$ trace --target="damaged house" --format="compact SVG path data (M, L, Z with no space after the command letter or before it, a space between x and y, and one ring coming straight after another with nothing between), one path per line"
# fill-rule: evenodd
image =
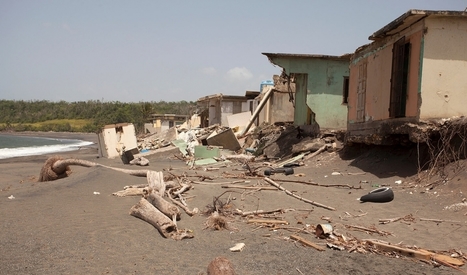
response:
M201 127L208 127L212 125L218 124L222 126L229 126L228 117L232 115L244 112L249 112L251 114L254 110L254 100L259 94L259 92L253 91L247 91L244 96L216 94L203 97L197 100L197 105L201 122Z
M337 56L298 54L268 53L263 53L269 60L273 64L283 68L282 78L288 81L284 84L295 83L295 93L291 94L294 110L294 124L298 126L305 125L311 125L316 126L321 129L336 129L341 130L346 128L347 120L347 99L350 55Z
M348 104L347 142L375 144L391 144L417 140L416 133L435 121L463 116L467 114L467 59L467 12L451 11L410 10L368 37L372 42L357 49L350 62L350 74Z

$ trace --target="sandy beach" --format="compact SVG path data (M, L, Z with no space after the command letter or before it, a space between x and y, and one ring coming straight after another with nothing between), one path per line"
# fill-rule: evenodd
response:
M304 166L296 167L293 175L274 174L270 178L299 196L332 207L334 211L306 203L277 190L246 190L238 188L223 188L221 182L226 184L240 179L243 171L241 163L233 163L214 171L206 171L202 168L192 169L173 155L178 153L177 149L149 155L149 167L124 165L120 159L98 159L97 146L93 145L80 150L59 154L64 158L78 158L114 167L130 169L149 169L181 177L185 175L196 181L196 176L204 175L213 179L193 184L194 188L186 194L189 208L204 210L219 196L232 198L234 208L246 211L283 209L288 211L276 216L289 223L275 228L247 223L247 218L236 214L229 217L229 229L217 231L205 227L206 216L200 214L191 217L183 213L178 228L191 230L195 238L178 241L163 238L153 226L129 214L130 208L140 200L138 196L120 197L111 195L126 186L147 183L146 178L133 176L105 168L72 166L72 173L69 177L49 182L37 182L42 165L50 155L24 157L0 160L1 179L0 184L1 249L0 274L206 274L206 267L216 256L224 256L232 262L238 274L460 274L467 272L465 265L458 270L445 266L437 266L409 257L401 257L396 254L381 255L365 251L341 251L327 248L323 251L304 246L289 237L295 234L326 248L326 241L310 233L316 225L330 222L335 232L358 240L375 239L395 244L411 246L449 255L461 252L467 253L467 207L455 212L444 208L460 202L467 197L467 177L466 166L448 182L430 189L414 182L417 171L413 158L404 151L382 152L357 152L351 157L344 157L337 152L321 154L305 162ZM356 199L380 186L390 186L394 192L394 200L388 203L361 203ZM48 137L74 138L97 142L96 134L42 133ZM261 178L247 178L240 186L272 186ZM241 252L232 252L228 249L241 242L246 246ZM379 219L407 218L381 225ZM357 227L374 228L375 232L361 231ZM307 182L318 183L329 187L304 184ZM254 162L251 166L260 167L263 162ZM330 187L337 184L341 187Z

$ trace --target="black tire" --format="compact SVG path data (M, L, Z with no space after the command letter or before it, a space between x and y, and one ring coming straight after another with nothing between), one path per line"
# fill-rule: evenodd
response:
M270 176L270 175L278 173L282 173L286 175L294 174L294 169L292 168L278 168L276 169L268 169L264 171L264 173L266 176Z
M392 201L394 198L394 194L392 189L387 187L383 187L371 191L371 192L361 197L360 196L360 201L363 202L372 202L383 203Z

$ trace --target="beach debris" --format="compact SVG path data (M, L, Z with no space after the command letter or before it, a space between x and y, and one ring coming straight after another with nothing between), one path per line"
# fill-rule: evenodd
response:
M375 233L381 235L379 236L384 236L393 235L391 232L380 230L373 226L370 228L361 226L353 225L343 225L347 228L350 229L354 229L360 231L367 232L365 233L371 234Z
M93 194L96 195L100 195L100 192L98 192L94 191Z
M207 275L236 275L233 264L226 258L224 257L216 257L215 259L210 262L207 268Z
M342 175L342 173L338 172L332 172L331 175L334 176L338 175Z
M144 198L154 206L165 215L172 218L172 220L180 220L180 217L181 213L178 207L164 199L163 198L157 191L151 188L150 188L143 190L148 192L144 194Z
M438 223L446 222L449 223L465 223L467 222L459 221L451 220L435 219L424 218L420 218L420 221L428 221Z
M7 198L11 200L15 199L16 198L12 195L11 195Z
M210 228L216 230L228 229L228 224L227 220L224 216L218 215L220 214L216 211L212 213L211 214L207 219L205 223L205 228L203 229Z
M236 243L235 246L234 246L228 249L232 252L240 252L244 249L245 245L245 243Z
M102 167L113 170L122 172L130 175L142 177L146 177L148 170L134 170L124 169L113 167L107 166L97 163L85 160L77 159L64 159L59 156L53 156L48 158L41 169L38 181L41 182L51 181L67 177L71 174L71 170L70 165L77 165L85 167Z
M140 196L144 195L144 189L147 189L147 187L129 187L122 190L113 193L111 194L118 197L135 196Z
M362 189L361 185L357 187L346 184L321 184L313 182L307 181L293 180L276 178L275 181L287 182L298 183L315 186L322 187L332 187L341 188L358 189Z
M288 195L289 195L295 198L310 204L320 207L330 210L334 211L337 210L333 207L327 206L323 204L309 200L297 195L281 186L280 185L269 178L265 176L264 180L277 188L283 191Z
M395 252L402 255L409 257L416 258L422 260L434 260L440 263L451 267L454 266L460 266L464 265L464 261L445 255L439 254L422 249L413 249L400 247L376 240L366 240L366 242L376 247L381 250L389 252Z
M290 224L288 222L284 220L270 219L250 219L246 222L248 223L251 224L249 223L270 224L279 224L286 225Z
M409 214L403 217L399 217L386 219L379 219L379 223L381 224L385 224L393 222L396 222L401 220L407 222L414 222L415 220L415 219L412 214Z
M187 238L193 238L193 234L188 230L178 230L175 221L171 219L159 210L147 200L145 198L141 198L139 202L130 209L130 215L134 216L143 220L154 226L164 238L171 238L175 240L179 240Z
M170 237L171 233L176 232L176 224L169 218L161 212L154 206L144 198L141 198L139 202L130 209L130 215L137 217L149 223L155 227L160 233L164 238Z
M391 188L385 187L380 187L382 188L378 188L371 191L367 194L363 196L358 199L362 202L370 202L383 203L392 201L394 198L394 194Z
M301 237L297 235L292 235L289 237L293 240L295 240L305 245L313 248L319 251L324 251L325 249L325 248L313 242Z
M149 164L149 160L143 157L139 157L135 158L129 162L129 164L134 165L144 166L148 166Z
M457 212L463 209L466 209L467 207L467 199L465 198L464 198L461 203L458 203L454 204L444 207L445 210L449 210L452 211Z
M333 233L333 228L331 224L327 223L328 224L319 224L316 226L315 233L318 238L322 238L324 239L328 237L329 237L329 235Z
M238 214L245 217L245 216L256 215L268 214L279 213L284 213L287 211L281 208L279 209L271 210L267 211L263 210L247 211L243 211L237 208L235 214ZM289 209L288 209L288 210L292 211Z
M275 174L280 174L289 175L294 173L294 169L292 168L286 167L288 168L283 168L267 169L264 171L264 175L269 176Z

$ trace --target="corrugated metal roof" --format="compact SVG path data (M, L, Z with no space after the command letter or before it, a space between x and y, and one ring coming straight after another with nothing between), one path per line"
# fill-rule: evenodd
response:
M408 11L402 15L379 30L372 34L369 38L369 40L375 40L379 39L395 34L412 25L422 19L428 16L467 16L467 11L445 11L423 10L417 10L413 9Z

